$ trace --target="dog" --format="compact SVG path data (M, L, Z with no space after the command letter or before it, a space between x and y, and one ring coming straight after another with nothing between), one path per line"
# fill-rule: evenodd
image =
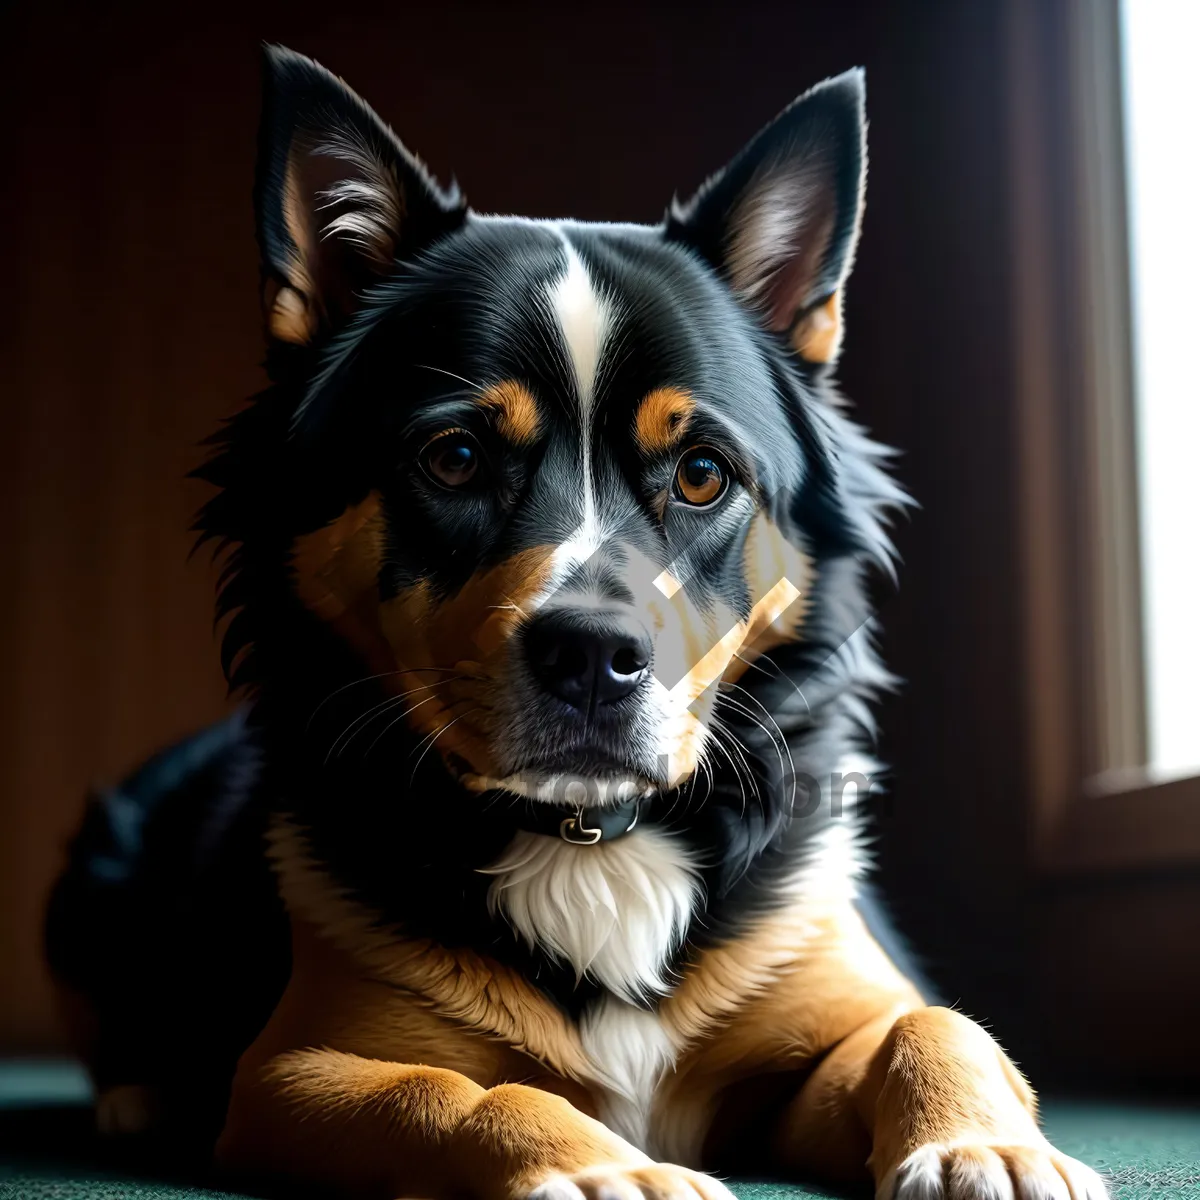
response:
M363 1197L475 1197L485 1200L729 1200L716 1171L871 1182L880 1200L939 1197L1101 1200L1101 1178L1047 1143L1027 1081L986 1031L953 1009L930 1005L863 905L862 822L842 804L846 781L870 792L871 701L892 682L872 647L871 580L895 570L888 523L907 502L881 447L850 419L832 380L865 197L864 77L852 70L804 93L657 226L483 217L432 176L357 94L309 58L268 48L256 196L270 386L225 426L201 475L217 489L197 525L225 556L219 600L226 672L252 708L156 760L128 786L96 798L50 907L49 938L56 974L91 1015L88 1048L107 1128L142 1126L161 1104L214 1135L217 1160L230 1171Z

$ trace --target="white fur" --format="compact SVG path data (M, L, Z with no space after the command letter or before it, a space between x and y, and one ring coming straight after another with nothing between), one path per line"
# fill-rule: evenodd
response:
M578 398L585 415L590 416L597 372L610 317L609 302L595 287L580 256L564 234L561 241L565 251L566 269L549 287L549 296L569 357L578 390Z
M585 975L616 995L630 1001L667 990L666 960L684 935L702 893L694 857L677 839L655 827L644 827L610 843L582 846L527 831L518 833L499 860L484 871L495 877L488 894L489 907L508 921L521 939L571 966L581 980Z
M381 265L390 265L404 207L403 197L395 174L369 143L348 131L340 131L313 150L314 154L338 159L354 172L352 176L335 182L319 196L323 210L343 205L343 210L326 224L321 234L322 240L338 236Z
M581 258L565 234L561 234L566 263L565 272L549 286L548 293L551 309L557 321L563 344L576 384L581 444L582 517L580 525L555 553L553 589L567 569L591 556L604 540L596 505L591 460L591 446L595 384L611 316L610 301L594 285Z
M878 1189L878 1195L884 1200L941 1200L944 1194L943 1166L942 1157L946 1148L935 1144L926 1144L913 1153L885 1178Z
M606 996L590 1006L580 1018L580 1034L583 1047L604 1090L600 1098L600 1119L609 1127L636 1146L649 1152L649 1125L651 1108L658 1085L665 1072L674 1066L677 1051L656 1011L635 1007L613 996Z

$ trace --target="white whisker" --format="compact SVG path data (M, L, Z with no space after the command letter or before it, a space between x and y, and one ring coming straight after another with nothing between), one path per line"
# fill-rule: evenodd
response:
M459 721L480 710L478 706L470 709L449 721L438 729L431 738L427 738L427 743L418 758L410 777L410 784L415 781L416 774L424 758L442 734Z
M479 392L486 390L484 385L475 382L451 371L430 365L426 364L413 364L419 369L423 369L438 373L448 377L453 378L465 384L469 387Z

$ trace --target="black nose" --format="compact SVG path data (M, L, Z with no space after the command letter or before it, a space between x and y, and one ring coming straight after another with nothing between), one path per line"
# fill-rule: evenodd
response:
M652 645L646 632L629 627L607 615L559 610L538 615L525 632L525 648L531 671L544 689L580 710L613 703L631 694L648 673Z

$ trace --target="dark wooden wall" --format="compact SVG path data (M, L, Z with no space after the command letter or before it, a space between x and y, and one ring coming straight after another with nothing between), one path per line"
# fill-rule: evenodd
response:
M850 292L844 382L865 420L905 452L898 470L924 506L898 535L906 561L900 593L882 601L889 661L910 682L884 712L884 754L897 768L891 805L878 824L884 878L901 918L947 989L1021 1050L1025 1035L1026 842L1013 529L1011 291L1002 7L998 0L769 3L760 0L717 6L399 4L395 6L245 4L168 10L41 6L9 9L0 37L5 107L2 328L4 574L0 622L5 678L0 763L0 1050L50 1048L59 1042L38 950L39 905L87 784L112 777L157 744L220 712L224 701L210 628L211 571L203 559L187 561L189 518L203 492L182 478L199 457L198 440L258 385L259 338L250 194L261 38L282 41L319 58L358 88L441 176L455 173L477 208L590 218L657 219L675 189L689 190L800 89L858 62L868 67L871 169L865 235Z

